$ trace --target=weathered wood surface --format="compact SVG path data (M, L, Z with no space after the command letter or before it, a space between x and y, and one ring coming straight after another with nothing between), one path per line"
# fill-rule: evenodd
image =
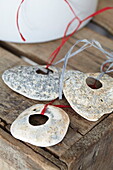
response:
M68 165L69 170L109 170L113 170L113 114L112 114L109 116L100 123L87 134L80 140L77 142L68 150L62 155L60 159L67 163Z
M93 20L93 21L107 30L112 34L113 34L113 18L112 20L113 14L113 9L111 10L109 10L100 14L99 15L94 17ZM97 10L101 9L105 7L109 7L107 6L112 7L113 7L113 1L111 0L99 0L99 4L97 9L99 9Z

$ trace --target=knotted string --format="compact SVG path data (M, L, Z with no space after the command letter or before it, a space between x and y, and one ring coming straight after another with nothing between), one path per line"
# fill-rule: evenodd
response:
M59 93L59 99L62 99L62 95L63 83L65 75L66 68L68 61L68 59L74 56L88 48L93 46L94 47L101 51L108 59L101 65L100 72L101 72L97 78L96 79L96 80L100 80L104 75L105 74L112 72L113 72L113 69L111 69L113 66L113 54L108 52L104 49L103 48L99 42L95 40L89 41L85 39L83 40L78 40L70 49L63 59L60 60L53 65L55 65L64 61L63 67L60 78ZM73 50L77 44L82 43L80 42L85 43L81 48L76 51L72 53ZM110 64L106 71L104 71L105 67L108 64Z

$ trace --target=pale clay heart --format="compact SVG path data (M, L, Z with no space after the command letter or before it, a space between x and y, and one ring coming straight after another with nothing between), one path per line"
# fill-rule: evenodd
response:
M70 104L73 109L80 115L86 119L92 121L96 121L102 116L105 114L110 113L113 111L113 78L105 74L100 81L100 82L102 85L102 87L98 89L93 89L88 86L86 82L86 79L89 77L98 78L96 77L100 74L98 73L86 73L86 74L79 71L68 71L64 83L63 91L66 98Z
M59 81L60 71L58 71L55 67L51 66L50 69L49 67L50 71L48 74L49 75L40 74L36 72L38 70L38 66L18 66L5 71L2 76L2 78L5 84L14 91L22 95L31 99L42 101L49 101L57 98L59 94Z
M69 118L65 111L64 111L60 108L53 106L49 105L44 115L48 117L49 118L45 124L37 126L34 126L29 123L29 117L32 115L39 115L43 109L45 105L43 104L38 104L29 108L19 115L18 117L13 123L10 130L12 135L16 138L25 142L27 142L34 145L42 147L46 147L55 145L62 141L66 134L69 126L69 122L70 122Z

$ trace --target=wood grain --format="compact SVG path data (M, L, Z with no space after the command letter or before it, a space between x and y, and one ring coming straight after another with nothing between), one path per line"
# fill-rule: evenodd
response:
M68 166L68 170L96 170L94 169L103 170L112 170L113 168L113 114L109 116L105 119L94 128L80 140L77 142L68 150L62 155L60 159L65 162L66 162Z

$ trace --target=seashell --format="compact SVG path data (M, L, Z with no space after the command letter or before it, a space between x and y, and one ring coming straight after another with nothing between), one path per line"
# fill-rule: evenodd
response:
M90 87L89 88L88 82L90 78L90 81L92 76L93 78L93 85L95 81L95 80L100 73L85 73L78 71L69 71L65 78L64 83L63 91L66 98L70 104L73 109L80 115L86 119L92 121L96 121L102 116L113 111L113 78L105 74L99 82L100 83L98 89L94 89Z
M38 74L39 68L38 66L18 66L5 71L2 76L2 78L5 84L14 91L28 98L41 101L49 101L54 99L58 97L59 93L59 81L60 71L59 71L54 67L52 66L48 69L51 70L47 73L49 74L42 74L39 72Z
M50 105L48 106L46 111L44 115L48 117L48 119L45 124L40 125L38 126L34 126L30 124L30 116L32 115L36 115L38 120L38 117L43 109L45 105L43 104L38 104L29 108L20 114L16 120L13 123L10 130L12 135L16 138L23 141L37 146L44 147L52 146L62 141L68 129L69 123L70 121L68 116L65 111L64 111L60 108Z

